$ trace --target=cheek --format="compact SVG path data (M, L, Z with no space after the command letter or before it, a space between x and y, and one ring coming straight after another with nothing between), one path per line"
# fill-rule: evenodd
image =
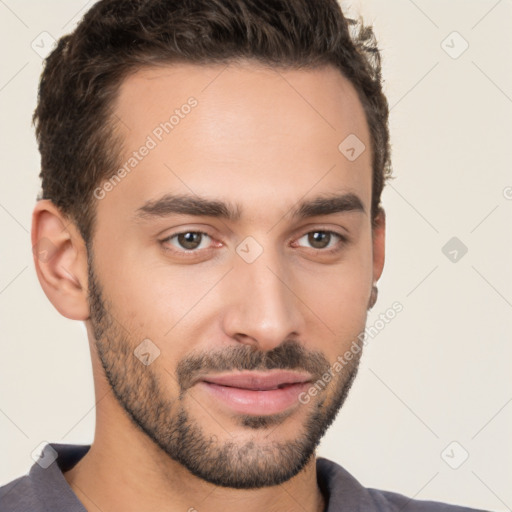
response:
M188 354L193 347L190 339L202 339L199 332L211 318L208 308L212 307L209 292L218 281L223 269L204 269L200 270L192 265L179 267L163 262L145 264L142 260L136 264L119 260L116 266L111 268L107 286L109 290L108 295L114 305L113 313L120 324L124 327L123 331L135 347L144 339L150 339L156 346L160 352L159 362L173 375L177 362Z
M351 335L357 335L364 327L366 319L368 301L372 280L372 260L371 237L369 236L350 248L339 263L323 267L319 266L312 272L298 271L297 275L299 295L336 335L345 338Z
M131 243L123 245L119 243L114 251L106 251L96 265L101 273L101 281L106 297L114 305L119 316L134 329L152 331L163 335L187 313L207 290L210 273L200 271L192 265L179 266L165 259L164 255L156 254L156 249L142 249ZM111 247L105 241L104 247ZM198 272L202 274L198 280ZM115 257L111 254L115 251Z
M342 275L337 276L331 275L324 283L322 292L318 287L310 287L310 291L304 294L307 299L306 304L310 304L315 316L311 316L311 321L318 325L313 330L318 333L320 327L324 333L318 340L320 350L325 351L326 356L329 360L333 360L347 348L358 336L364 329L367 312L367 281L352 274ZM330 339L332 343L328 343L326 336Z

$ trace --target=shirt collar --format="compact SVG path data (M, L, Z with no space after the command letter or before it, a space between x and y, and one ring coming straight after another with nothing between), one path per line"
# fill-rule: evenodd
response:
M325 512L338 512L343 511L360 512L376 512L379 510L367 489L360 484L350 473L337 463L322 457L317 457L317 476L318 484L326 499L326 505Z
M57 460L45 468L36 463L31 467L29 474L37 496L42 496L49 511L64 509L70 512L87 512L69 485L63 473L72 468L90 449L90 445L79 445L50 443L50 445L58 454ZM349 473L341 466L334 462L322 457L317 457L316 462L318 484L326 500L326 507L325 512L337 512L342 510L373 512L378 510L368 491Z

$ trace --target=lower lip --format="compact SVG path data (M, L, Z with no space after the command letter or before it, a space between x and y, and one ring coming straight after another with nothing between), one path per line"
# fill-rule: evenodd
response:
M198 385L226 405L232 410L238 413L252 415L270 415L280 413L288 409L292 406L300 403L298 399L300 393L306 390L309 385L308 382L292 384L285 387L272 390L251 390L226 386L215 384L209 382L201 381Z

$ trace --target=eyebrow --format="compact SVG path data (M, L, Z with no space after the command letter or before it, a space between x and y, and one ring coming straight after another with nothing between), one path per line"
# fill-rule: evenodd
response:
M156 200L149 200L136 210L135 220L150 220L154 218L161 218L176 214L211 217L225 219L235 223L241 218L243 209L240 204L207 199L198 196L167 194ZM298 220L316 216L329 215L345 212L358 212L365 213L365 209L360 198L354 192L334 195L317 197L313 199L300 201L291 211L291 217Z

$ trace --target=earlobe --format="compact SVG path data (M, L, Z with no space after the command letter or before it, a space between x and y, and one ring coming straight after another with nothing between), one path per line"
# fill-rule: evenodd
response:
M32 217L32 227L31 238L35 268L40 283L47 297L57 310L65 317L76 320L86 320L90 317L87 296L87 254L84 241L73 223L49 200L40 200L35 206Z

